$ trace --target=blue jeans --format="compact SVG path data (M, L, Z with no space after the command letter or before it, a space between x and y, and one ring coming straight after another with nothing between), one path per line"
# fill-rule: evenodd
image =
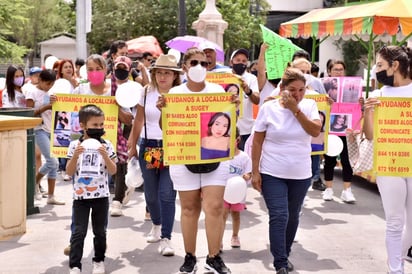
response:
M315 181L319 180L320 178L320 155L313 155L311 156L312 164L312 180Z
M277 178L266 174L261 174L262 178L262 194L269 212L269 227L270 249L274 259L274 267L278 270L283 267L287 269L287 261L298 226L301 207L308 189L311 184L311 178L299 180Z
M92 228L94 236L93 242L95 255L94 253L93 261L98 262L104 261L106 248L106 234L108 217L109 201L109 197L104 198L90 199L78 200L74 200L72 208L72 233L70 241L70 247L69 264L70 268L77 267L81 269L81 260L83 255L84 241L87 234L89 217L91 211Z
M50 152L50 133L47 132L41 129L37 129L39 130L35 130L35 142L36 144L39 148L46 161L40 168L38 172L43 175L48 175L46 176L50 179L56 179L57 175L58 163L56 159L51 157Z
M162 147L162 141L152 140L147 140L143 139L140 141L139 162L144 182L144 192L147 206L151 216L152 221L154 225L162 225L161 230L161 238L166 238L171 239L171 234L173 230L175 215L175 210L176 192L173 187L173 183L170 176L169 168L167 167L159 169L147 169L145 160L143 159L145 147Z

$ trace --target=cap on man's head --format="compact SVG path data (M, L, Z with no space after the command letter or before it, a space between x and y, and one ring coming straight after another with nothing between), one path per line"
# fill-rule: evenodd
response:
M232 60L236 55L241 54L245 55L247 58L248 60L249 58L249 54L248 50L244 49L245 48L241 48L236 50L232 53L230 60Z
M115 70L116 68L119 64L122 64L126 66L127 70L130 70L132 63L131 59L129 57L125 56L120 56L116 58L114 62L114 66Z
M30 76L37 73L39 73L43 70L39 67L35 66L35 67L30 68L29 73Z
M216 46L212 43L208 41L206 41L201 43L200 43L198 47L199 49L203 51L207 49L210 49L216 51Z

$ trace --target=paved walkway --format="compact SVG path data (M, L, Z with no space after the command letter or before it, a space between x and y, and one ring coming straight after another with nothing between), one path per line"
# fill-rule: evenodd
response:
M337 194L334 202L323 202L319 191L310 190L306 199L300 226L290 259L295 265L296 270L292 273L348 273L352 274L377 273L386 273L386 256L384 244L384 222L381 202L375 187L362 182L354 184L353 190L358 200L357 205L348 205L341 202ZM54 206L46 205L46 199L37 202L41 212L27 217L27 233L0 242L0 274L29 273L38 273L57 274L68 273L68 257L63 255L63 249L67 246L70 235L71 205L71 186L65 182L57 182L56 193L67 201L66 206ZM181 207L177 206L176 218L172 240L176 253L174 257L162 257L157 252L158 244L147 244L144 237L151 228L150 222L144 221L144 200L142 192L135 192L129 205L124 209L122 217L110 217L109 221L107 258L105 262L107 273L148 273L163 274L176 272L183 261L184 252L179 220ZM247 210L241 214L241 249L230 248L231 224L228 223L224 239L224 260L234 273L274 273L268 242L268 218L263 200L255 190L249 188ZM199 273L203 273L203 267L207 250L203 214L199 226L197 249ZM91 273L92 243L92 233L90 229L84 247L83 273ZM412 264L406 263L406 273L412 273ZM340 193L341 182L337 182L334 193Z

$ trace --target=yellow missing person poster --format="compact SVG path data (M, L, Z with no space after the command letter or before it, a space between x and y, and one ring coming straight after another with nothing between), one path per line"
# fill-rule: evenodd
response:
M316 101L322 126L320 135L316 137L312 137L311 145L312 147L312 155L319 155L327 153L327 145L329 130L330 110L330 106L328 102L327 96L323 94L317 95L305 95L305 98L312 99Z
M236 108L235 104L231 102L231 94L223 93L201 93L197 94L165 94L166 106L162 108L162 121L164 156L164 165L181 164L208 163L230 159L234 156L235 145L236 121Z
M374 171L381 176L389 176L412 177L412 100L411 98L379 97L380 105L375 108L374 121L374 156L373 160L374 164Z
M222 86L226 92L238 95L240 101L238 117L239 118L243 117L243 100L247 100L248 96L244 93L242 86L242 82L241 77L232 73L212 72L208 72L206 78L207 81L209 82L218 84Z
M81 136L78 112L81 107L88 104L92 104L96 105L102 109L105 115L105 119L104 126L106 133L102 138L111 141L116 151L117 135L118 111L118 106L114 96L98 96L86 95L64 94L56 94L57 100L52 106L52 121L51 142L51 146L50 150L53 157L65 158L67 155L67 150L71 141L77 139Z

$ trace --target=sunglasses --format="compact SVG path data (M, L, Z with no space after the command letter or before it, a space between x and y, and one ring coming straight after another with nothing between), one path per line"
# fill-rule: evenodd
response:
M201 66L207 68L209 64L208 62L204 61L195 60L191 60L190 63L191 66L196 66L200 63Z

